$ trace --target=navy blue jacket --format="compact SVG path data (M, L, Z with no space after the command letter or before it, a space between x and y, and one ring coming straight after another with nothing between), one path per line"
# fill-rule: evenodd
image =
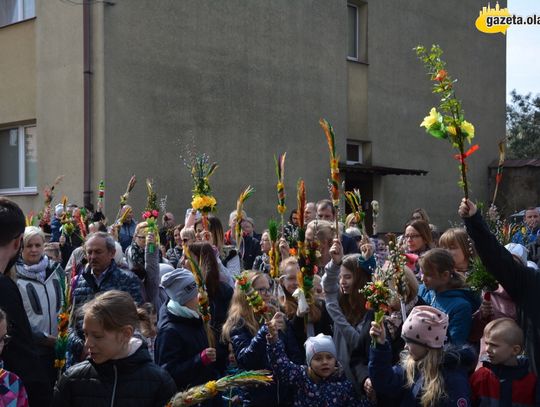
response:
M345 255L359 253L358 245L357 244L355 240L349 236L345 234L341 234L341 241L343 248L343 252Z
M229 353L227 345L219 340L221 338L222 328L226 320L230 303L233 294L233 290L227 283L220 282L218 288L216 295L211 298L209 302L210 306L211 322L210 322L216 341L216 347L217 355L216 366L222 376L227 368L228 356Z
M266 336L268 332L266 325L263 325L254 337L246 327L241 327L236 329L231 332L231 342L239 369L246 370L271 369L270 363L267 352L267 343ZM279 401L292 400L292 392L282 386L278 388L276 385L277 380L269 386L250 388L246 388L243 393L244 406L256 406L267 407L278 406ZM279 331L279 336L284 345L286 354L293 363L301 364L303 359L303 355L298 347L294 333L289 324L285 333Z
M124 253L128 246L132 244L132 243L136 228L136 224L133 220L129 223L124 223L119 230L118 235L118 240L122 248L122 250Z
M418 373L412 388L406 387L406 378L404 370L401 365L392 366L392 352L388 341L383 345L377 344L375 348L370 348L369 375L376 393L399 395L400 401L399 407L421 407L420 399L422 392L423 378ZM468 369L476 362L476 356L471 348L465 347L446 352L441 369L446 387L447 398L438 402L437 407L464 406L470 406L471 392L468 379Z
M155 343L155 362L166 370L174 380L179 391L214 380L218 379L218 372L214 364L204 365L201 358L200 353L209 346L204 325L201 318L185 318L174 315L167 310L165 303L159 311L158 333Z

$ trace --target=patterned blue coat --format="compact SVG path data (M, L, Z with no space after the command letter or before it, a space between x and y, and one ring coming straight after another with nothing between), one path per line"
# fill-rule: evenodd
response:
M268 354L272 369L281 382L287 385L293 386L296 390L294 397L294 406L299 407L318 407L363 406L364 404L355 395L352 384L341 370L331 376L316 383L308 376L308 367L303 365L296 364L290 361L285 352L281 340L279 340L274 344L267 344Z

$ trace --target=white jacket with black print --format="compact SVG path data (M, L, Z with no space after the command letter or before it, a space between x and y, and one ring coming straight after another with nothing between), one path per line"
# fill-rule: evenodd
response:
M19 262L16 266L17 274L17 284L22 297L24 306L34 335L41 336L49 335L53 336L57 336L58 332L58 326L57 317L60 311L63 300L63 293L62 289L63 283L59 280L65 278L64 271L59 263L48 260L48 264L46 268L46 272L44 276L34 272L27 270L23 264Z

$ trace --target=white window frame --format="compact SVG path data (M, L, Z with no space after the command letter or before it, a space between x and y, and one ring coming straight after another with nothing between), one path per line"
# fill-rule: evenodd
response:
M356 11L355 16L356 14L356 20L355 24L356 24L355 34L356 38L355 37L356 50L355 55L356 53L356 57L355 57L348 55L348 48L347 51L347 60L359 62L359 7L355 4L351 3L347 3L347 7L351 7L355 9Z
M18 188L0 189L0 195L14 195L37 194L37 185L29 187L25 186L26 170L26 161L25 152L26 146L25 133L25 129L29 127L36 127L36 124L26 124L28 125L15 126L11 126L0 129L4 131L6 130L17 129L18 144L19 176L18 178L19 184Z
M35 13L35 9L36 5L35 4L36 0L16 0L17 2L17 7L18 19L15 20L0 26L0 28L8 26L23 21L36 17ZM34 8L34 14L29 16L25 15L25 4L28 2L32 2L34 5L33 10Z

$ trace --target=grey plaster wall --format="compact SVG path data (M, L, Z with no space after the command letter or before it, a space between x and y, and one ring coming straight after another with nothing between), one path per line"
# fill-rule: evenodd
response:
M158 193L167 192L169 208L178 214L190 205L192 181L179 156L193 139L199 152L207 152L220 166L211 182L219 203L219 216L225 222L239 194L249 183L256 188L256 193L244 208L255 217L260 231L269 214L276 214L276 200L273 155L287 150L286 176L287 206L291 209L296 206L295 191L298 177L305 177L309 200L327 197L328 155L324 134L317 123L321 115L333 123L338 135L338 150L344 157L347 125L346 3L338 0L213 1L207 0L171 1L119 0L104 10L105 174L110 181L107 192L112 199L112 211L116 211L116 197L121 194L131 173L135 172L141 180L147 176L155 177ZM140 184L132 195L137 210L144 206L145 192Z
M36 61L37 65L36 92L36 107L38 138L38 191L41 192L46 184L51 184L58 175L65 175L64 180L56 192L55 200L59 201L65 194L71 202L82 204L83 198L83 54L82 7L65 2L41 0L36 2ZM38 212L42 207L43 198L41 194L33 209Z
M476 30L474 23L479 11L485 2L478 0L463 2L420 0L406 3L387 0L370 0L369 5L369 47L368 128L373 141L373 164L429 170L426 177L402 176L387 176L375 181L374 196L380 200L382 213L379 222L381 230L400 230L412 209L423 206L428 212L433 222L443 228L448 227L448 219L457 220L456 210L462 194L457 184L458 176L457 162L452 156L450 144L429 136L419 124L432 107L438 105L438 98L431 93L431 85L423 67L411 49L419 43L429 46L436 42L444 49L449 73L460 80L456 87L464 106L466 119L475 125L476 135L474 142L480 144L480 149L468 160L472 199L488 200L487 166L497 155L497 141L505 135L505 37L501 35L487 35ZM502 8L507 2L500 2Z

